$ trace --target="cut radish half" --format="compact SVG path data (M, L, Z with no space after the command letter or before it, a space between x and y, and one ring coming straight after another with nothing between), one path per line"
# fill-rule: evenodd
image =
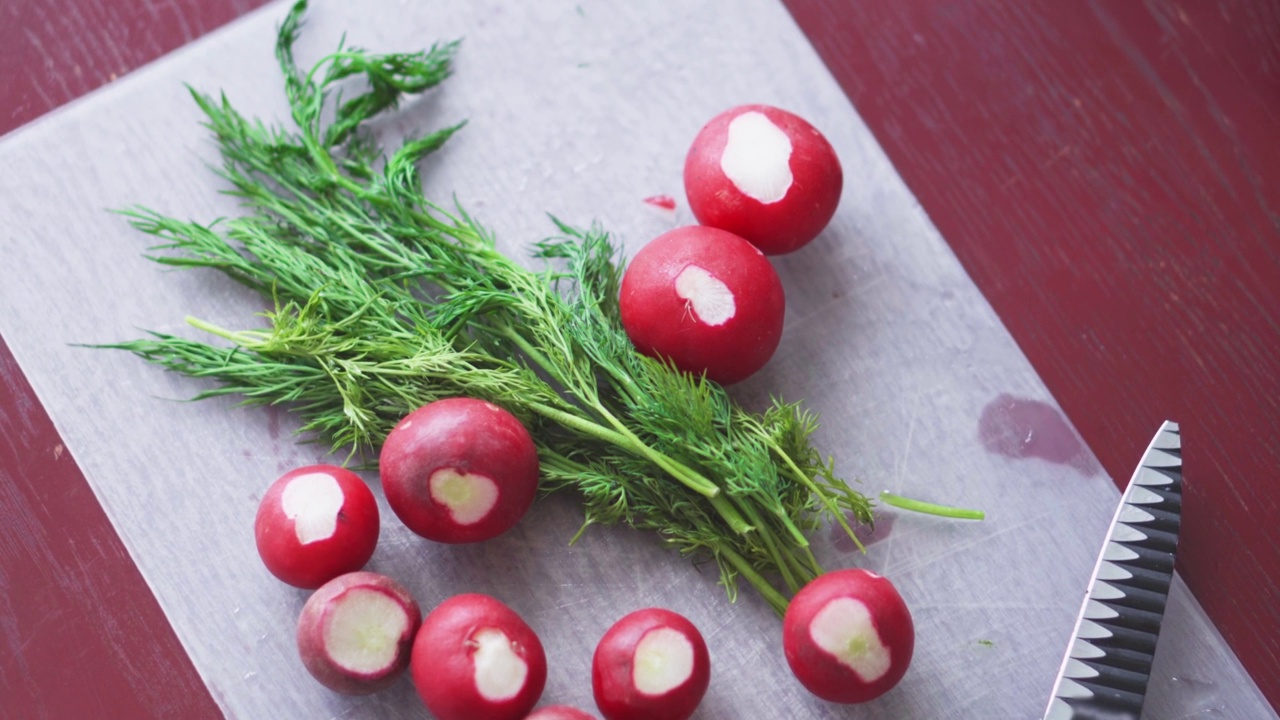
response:
M833 148L823 135L804 119L782 109L764 105L744 105L721 113L700 130L687 155L684 168L684 184L691 210L701 224L726 230L742 237L771 256L795 251L815 238L831 220L838 205L843 187L843 171Z
M479 594L464 594L450 598L435 608L426 618L414 642L410 673L420 696L436 720L523 720L540 698L547 676L545 653L537 634L510 608L494 598Z
M530 508L536 496L539 476L539 460L533 439L517 418L494 404L473 398L451 398L429 403L406 416L390 432L380 452L379 471L387 501L398 518L413 532L437 542L458 543L476 542L496 537L514 526Z
M715 228L690 226L666 232L645 245L628 264L620 286L620 316L626 333L640 353L668 360L681 370L725 384L741 381L759 370L771 358L781 339L786 302L780 279L767 258L742 238Z
M790 602L783 624L783 643L785 655L793 673L805 688L819 697L833 702L858 703L874 699L895 687L905 674L912 658L914 646L914 628L909 609L891 582L876 574L862 569L848 569L826 573L802 588Z
M375 573L356 572L343 575L325 584L308 599L299 618L297 640L300 655L306 668L319 682L335 691L347 694L368 694L389 687L408 668L412 642L421 620L420 610L408 591L391 579Z
M665 609L651 608L629 614L613 625L597 645L592 664L593 691L599 709L607 720L684 720L692 715L702 700L710 681L710 658L705 642L696 627L683 616Z
M331 465L315 465L296 469L282 476L269 487L259 504L254 527L256 547L265 566L277 578L296 587L314 589L340 575L358 570L366 564L374 552L380 530L379 512L374 496L361 478L348 470Z

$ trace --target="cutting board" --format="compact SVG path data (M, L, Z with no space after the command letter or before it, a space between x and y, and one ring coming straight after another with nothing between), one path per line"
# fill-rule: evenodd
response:
M749 102L776 104L804 116L827 135L845 165L841 207L828 229L803 251L775 259L789 303L782 346L764 371L731 391L745 407L761 408L775 395L804 401L823 420L816 441L857 488L985 509L985 522L956 522L883 509L865 555L825 528L815 536L816 552L827 567L866 567L891 577L913 610L917 633L916 658L901 686L874 704L848 709L811 698L786 670L776 616L748 590L730 604L714 573L664 550L655 538L627 528L594 528L570 547L583 515L572 495L548 497L507 536L475 546L432 545L396 523L369 473L387 523L370 568L402 580L426 609L459 592L488 592L516 608L541 635L551 665L544 700L592 709L589 662L595 643L612 622L629 610L658 605L683 613L700 627L712 651L714 681L697 717L1024 718L1042 711L1117 494L782 6L771 0L683 2L412 3L383 0L359 5L323 1L313 8L297 51L306 65L347 41L379 51L416 49L441 39L464 38L454 79L378 125L389 139L468 119L468 127L423 166L429 196L456 198L496 234L500 249L523 260L531 243L552 233L546 212L580 225L599 220L631 254L662 231L693 222L680 189L683 155L700 125L726 107ZM189 314L229 327L255 327L262 300L214 273L168 271L142 258L150 240L107 211L137 204L200 221L237 213L207 166L217 155L182 84L226 93L242 111L279 123L288 118L272 53L275 29L288 6L275 3L14 134L0 143L0 332L6 339L218 703L229 717L421 717L425 713L408 680L367 699L336 696L310 680L295 653L292 627L307 594L276 582L258 562L251 527L258 500L271 481L294 466L337 459L295 437L297 422L284 410L238 408L233 400L182 402L206 386L145 365L131 356L79 346L139 337L142 328L199 337L183 320ZM1147 717L1274 717L1180 582L1175 587ZM675 210L645 200L664 194L677 200Z

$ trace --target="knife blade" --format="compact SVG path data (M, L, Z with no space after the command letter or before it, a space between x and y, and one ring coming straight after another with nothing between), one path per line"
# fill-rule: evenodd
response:
M1174 568L1181 517L1182 473L1180 430L1176 423L1165 421L1145 451L1120 501L1095 566L1043 720L1139 720L1141 713Z

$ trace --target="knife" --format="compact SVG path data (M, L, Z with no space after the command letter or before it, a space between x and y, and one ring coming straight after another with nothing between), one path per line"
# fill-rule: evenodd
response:
M1043 720L1139 720L1174 569L1181 515L1182 467L1179 426L1165 421L1148 446L1121 499L1091 577L1088 590L1054 686Z

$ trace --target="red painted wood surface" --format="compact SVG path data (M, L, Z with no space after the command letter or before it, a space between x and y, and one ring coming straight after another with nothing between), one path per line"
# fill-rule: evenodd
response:
M1272 0L1140 1L787 0L788 5L924 207L1091 448L1116 481L1123 484L1160 421L1172 418L1183 425L1186 490L1179 570L1274 706L1280 706L1280 295L1280 4Z
M265 0L171 0L164 2L132 2L128 0L9 0L0 4L0 135L69 102L197 38L256 7L265 4Z
M1274 482L1280 462L1280 235L1277 231L1280 155L1280 14L1276 1L1062 0L786 0L917 196L1111 475L1123 481L1160 419L1178 419L1187 438L1188 512L1182 570L1274 705L1280 705L1280 507ZM15 607L0 607L0 699L20 717L206 717L218 714L76 467L60 441L7 350L0 344L0 447L0 600ZM0 133L5 133L262 4L264 0L182 0L161 4L106 0L29 0L0 6ZM152 671L166 683L137 684Z
M0 718L180 718L194 720L222 717L220 712L73 459L6 346L0 340Z

